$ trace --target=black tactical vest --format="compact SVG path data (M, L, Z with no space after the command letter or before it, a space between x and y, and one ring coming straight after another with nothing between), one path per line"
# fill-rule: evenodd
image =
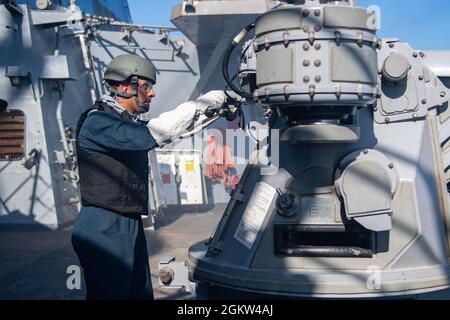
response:
M148 163L148 151L111 151L105 154L89 152L82 148L77 141L77 153L80 176L80 182L82 205L86 207L93 206L98 207L125 215L148 215L148 176L149 172ZM91 111L114 113L123 119L123 121L132 121L129 114L125 112L120 114L105 103L97 102L95 106L82 114L78 122L76 135L78 140L80 130L85 120Z

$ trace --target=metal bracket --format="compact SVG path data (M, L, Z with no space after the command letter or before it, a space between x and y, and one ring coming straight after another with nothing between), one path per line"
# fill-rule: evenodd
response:
M232 199L237 201L240 202L244 202L246 198L246 197L242 192L238 192L237 189L235 189L231 191L231 197Z

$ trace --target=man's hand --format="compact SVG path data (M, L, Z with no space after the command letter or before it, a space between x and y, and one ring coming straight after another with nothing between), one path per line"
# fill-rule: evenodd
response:
M215 90L207 93L201 96L195 100L198 110L201 114L210 113L215 113L217 112L222 108L225 103L227 98L224 92L219 90Z
M226 95L221 91L211 91L206 94L201 96L196 100L187 102L180 105L175 109L171 111L163 113L159 117L151 119L148 124L147 127L159 146L161 147L177 139L184 134L189 131L191 127L195 125L196 122L208 117L206 113L214 115L216 113L222 108L226 100Z

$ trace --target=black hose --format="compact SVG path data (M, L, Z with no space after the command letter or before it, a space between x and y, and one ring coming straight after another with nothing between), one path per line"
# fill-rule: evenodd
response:
M234 39L231 44L228 48L225 54L222 67L223 76L226 82L230 89L240 96L245 98L248 99L253 99L253 95L250 94L238 88L233 82L230 78L228 69L229 63L230 58L233 51L245 36L243 37L242 37L238 40L237 41ZM246 34L255 27L255 23L253 22L243 29L241 33L244 32Z

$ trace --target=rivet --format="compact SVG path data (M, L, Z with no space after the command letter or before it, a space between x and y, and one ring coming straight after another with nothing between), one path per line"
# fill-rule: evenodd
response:
M284 90L283 90L285 97L286 100L290 99L289 98L289 86L284 86Z
M395 46L395 44L394 43L390 43L389 46L390 48L394 48Z
M310 61L308 60L304 60L303 62L303 66L307 67L310 66Z
M316 67L320 67L321 65L321 61L320 60L316 60L314 63L314 64Z
M391 169L395 168L394 167L394 164L392 163L390 163L388 167Z
M289 44L289 34L290 33L287 32L283 33L283 38L285 46L288 46Z
M303 14L302 12L303 17L308 17L310 13L308 9L303 10Z
M310 77L309 76L305 76L303 79L304 82L307 83L310 81Z
M313 32L309 32L308 36L308 40L311 45L313 45L315 40L315 33Z
M420 55L422 58L426 56L425 55L424 52L420 52Z
M303 29L304 32L307 33L308 33L310 29L309 30L309 26L304 26Z
M417 113L413 113L412 116L414 118L418 118L418 114Z
M417 58L418 57L418 53L416 52L414 52L413 55L414 58Z
M364 149L363 152L366 156L368 153L368 149Z
M321 44L317 44L313 47L317 50L320 50L321 48Z
M446 96L446 92L442 91L440 94L441 97L445 97Z
M306 51L308 51L310 49L310 45L308 43L304 43L303 45L303 49Z
M312 98L313 98L315 94L315 90L317 88L313 85L312 84L309 88L309 94L311 97Z
M315 79L315 80L318 84L321 80L321 76L316 76Z
M265 36L264 43L265 47L267 50L270 46L269 39L266 37Z
M388 117L386 118L385 119L385 123L387 124L391 122L390 118Z
M422 104L426 104L427 103L427 99L422 99L421 102Z
M341 41L342 36L341 32L337 31L335 33L335 40L337 45L339 45Z
M319 17L321 14L321 13L320 9L316 9L314 12L315 16Z
M373 110L375 112L379 111L378 110L378 107L374 107Z
M320 32L322 28L321 27L320 25L316 25L314 28L315 32Z
M357 93L359 97L362 97L363 95L363 89L362 85L358 85L357 89Z
M417 78L421 81L424 80L424 76L422 75L421 75Z

